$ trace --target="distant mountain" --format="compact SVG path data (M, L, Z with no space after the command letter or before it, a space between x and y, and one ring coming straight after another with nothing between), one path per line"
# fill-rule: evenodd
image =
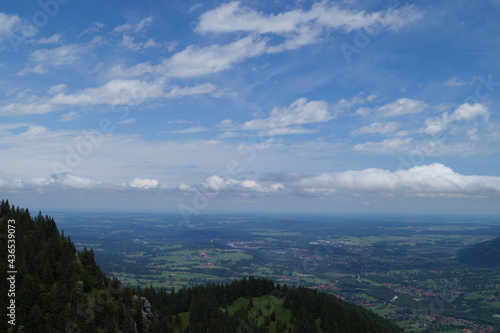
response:
M475 245L471 247L460 250L457 255L458 259L463 263L481 266L500 266L500 237L490 241L486 241Z
M77 251L69 236L59 232L53 219L40 213L33 218L28 210L9 206L8 200L0 203L0 256L0 285L4 294L0 298L0 306L6 313L0 323L0 332L14 333L18 332L145 333L177 332L184 333L267 332L271 333L342 332L360 332L381 333L404 332L401 328L372 312L344 301L331 295L300 287L275 284L270 280L251 276L228 284L216 284L202 285L176 291L168 291L164 289L123 287L118 279L106 277L94 260L93 251L85 248L81 252Z

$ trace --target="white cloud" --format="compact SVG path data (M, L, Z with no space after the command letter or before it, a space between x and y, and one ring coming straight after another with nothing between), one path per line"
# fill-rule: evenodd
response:
M240 182L241 186L247 188L257 188L261 186L256 182L257 181L252 180L245 180Z
M153 21L153 17L151 16L146 18L145 18L140 21L134 28L135 33L136 32L140 32L146 29Z
M423 17L423 13L412 6L406 6L396 9L392 9L385 11L369 13L341 8L336 4L323 1L313 5L309 11L297 9L275 15L266 15L250 8L242 6L239 2L232 2L224 4L215 9L206 12L200 16L196 31L203 33L213 32L222 33L243 31L264 34L271 33L281 35L299 32L305 26L313 26L317 31L325 27L342 30L346 32L362 28L369 28L376 24L391 30L397 30L418 20Z
M247 31L261 33L279 33L277 34L287 33L296 30L298 25L304 23L307 19L305 13L300 10L295 10L290 12L282 13L278 15L272 15L266 16L248 7L242 7L239 2L230 2L212 10L206 12L200 16L196 31L200 33L217 32L226 32Z
M55 34L47 38L43 37L38 40L38 44L50 44L57 43L61 42L62 36L62 34L58 33L59 34Z
M183 191L195 191L195 187L194 189L192 186L182 183L177 186L177 188L178 190Z
M349 99L342 99L338 102L334 104L330 104L324 101L309 101L305 98L299 98L286 107L277 107L272 110L267 118L260 118L247 121L242 124L237 124L233 119L225 119L216 126L227 131L221 135L221 138L240 137L245 136L245 134L234 133L237 131L253 131L260 130L257 135L262 136L289 135L294 134L312 134L319 131L316 129L305 128L299 125L315 124L330 121L353 106L371 101L376 97L375 95L363 96L365 94L361 93Z
M41 74L46 74L48 71L46 67L42 64L38 64L32 67L27 67L21 70L16 75L23 76L30 73Z
M495 197L500 196L500 177L467 175L461 175L443 164L435 163L430 165L416 166L408 170L391 171L372 168L359 171L349 171L334 173L326 173L301 179L296 185L300 188L310 193L335 192L367 193L374 194L388 194L392 195L453 197L462 196L466 197L481 196L488 196Z
M226 120L222 120L218 125L217 123L217 127L224 128L231 128L235 126L235 121L232 119L224 119Z
M243 129L248 130L271 129L280 128L293 125L298 125L329 121L335 117L330 112L330 108L327 102L321 101L310 101L308 102L306 98L300 98L292 103L291 105L285 108L276 108L271 111L269 118L252 120L245 122L242 126Z
M210 129L200 126L194 126L189 128L177 130L171 131L170 133L189 134L202 132L209 131Z
M74 111L70 111L70 112L65 113L60 116L59 121L61 122L65 122L72 121L78 118L79 118L79 116L78 112Z
M224 45L213 45L206 47L199 47L192 45L181 51L175 54L160 65L160 72L164 72L166 76L186 78L206 75L219 72L230 68L235 64L241 62L245 59L263 54L265 50L266 42L253 37L245 37L232 43Z
M24 100L30 100L30 103L11 103L0 107L0 115L43 114L53 112L59 109L64 105L70 105L78 107L92 105L137 105L159 99L176 98L192 95L207 94L217 97L221 96L222 92L217 91L217 87L210 83L201 84L190 87L177 87L179 86L166 87L164 78L160 78L155 81L147 82L139 80L123 80L119 79L113 80L100 87L83 89L70 94L63 93L67 87L63 84L53 86L49 89L48 93L55 96L49 98L34 95L27 97L23 97ZM165 89L171 89L167 93Z
M31 54L30 58L30 62L36 65L29 65L18 72L18 75L22 76L28 73L44 74L48 72L48 66L66 66L71 65L78 61L91 50L91 46L84 44L69 44L50 49L38 49Z
M199 185L191 185L181 184L176 188L182 191L200 191L210 197L216 197L219 192L234 192L243 195L254 193L255 194L273 195L280 194L288 196L293 195L301 195L305 192L313 195L322 196L338 193L357 195L386 196L431 197L500 197L500 177L489 176L463 175L440 163L412 167L411 169L394 171L372 168L357 171L353 170L331 173L323 173L311 176L302 176L296 175L287 179L283 178L284 182L275 182L265 185L251 179L238 180L215 175L208 177Z
M0 150L2 155L5 160L10 161L3 164L5 172L11 173L20 171L9 167L16 165L16 161L22 160L21 164L30 163L24 167L29 171L32 167L36 168L40 165L54 158L54 153L62 151L63 146L67 143L69 136L72 132L63 130L59 131L54 131L42 125L27 123L5 123L0 128ZM35 164L28 161L32 160L36 154L38 163Z
M362 28L369 29L376 26L390 30L396 31L406 26L410 25L423 18L424 13L412 5L406 5L399 8L376 12L368 13L364 11L358 11L341 9L336 5L329 5L328 2L321 2L313 5L313 10L316 14L320 23L328 27L337 29L341 29L347 32Z
M275 45L268 45L266 52L271 54L276 53L297 49L304 46L313 44L317 43L320 39L321 34L323 30L316 29L306 26L300 28L296 33L286 38L283 43Z
M260 136L268 136L287 135L308 134L312 134L317 132L316 130L308 129L298 126L294 127L288 127L274 128L269 130L263 131L261 131L257 134Z
M57 174L53 174L49 177L32 177L27 179L5 180L0 179L0 188L5 189L25 189L30 190L37 189L35 190L54 189L72 189L76 190L98 188L105 188L107 184L85 177L77 176L70 173L61 173Z
M143 42L136 42L134 37L132 37L128 35L123 35L122 42L121 40L120 44L131 50L143 52L150 48L157 48L161 46L162 45L154 40L156 39L150 38Z
M88 88L78 91L73 94L68 94L60 93L50 99L49 103L53 104L76 105L96 105L105 104L112 105L139 104L148 99L153 99L165 97L164 84L162 80L150 82L146 82L138 80L113 80L100 87L94 88Z
M9 34L14 30L19 27L22 23L21 19L16 15L11 15L1 12L0 13L0 35L1 37L5 37Z
M450 140L445 137L442 139L417 140L413 138L405 138L397 137L384 140L380 142L368 142L357 144L353 147L353 151L371 154L376 154L392 156L408 156L413 159L419 160L427 156L444 156L467 157L478 155L489 155L497 153L500 151L498 144L498 135L480 135L474 129L465 131L466 135L464 141Z
M198 3L194 5L187 11L190 13L197 9L198 8L199 8L203 6L203 3Z
M137 122L137 119L133 118L128 118L126 119L118 122L118 124L126 125L124 124L132 124Z
M214 191L220 191L220 190L228 188L232 186L238 185L240 184L237 180L231 179L227 179L227 180L219 176L211 176L206 178L204 183L202 185Z
M203 183L198 186L192 186L184 184L179 185L179 189L186 191L192 191L198 188L205 189L214 195L220 191L228 191L244 193L255 193L266 194L275 193L284 190L285 186L279 183L273 183L268 186L260 184L254 180L249 179L237 180L230 178L225 178L214 174L213 176L207 177Z
M0 12L0 41L9 40L11 37L13 41L17 41L22 38L30 38L36 35L38 31L34 26L24 23L20 17L16 15Z
M54 183L55 179L51 177L52 178L40 177L34 177L23 181L19 181L17 182L24 185L22 186L40 188L48 186Z
M307 45L318 42L325 29L336 29L348 32L360 28L367 28L375 25L384 29L395 30L412 23L421 18L423 14L413 6L406 6L381 12L369 13L342 9L326 2L317 3L308 11L294 10L274 15L265 15L247 7L242 6L239 2L231 2L222 5L201 15L196 31L200 33L217 32L245 32L249 34L241 37L235 41L224 45L216 44L204 47L192 45L155 65L148 62L141 63L129 68L120 65L112 67L109 74L114 77L137 77L146 73L158 73L168 77L177 77L182 78L197 77L224 71L249 58L295 49ZM126 24L116 28L114 32L123 32L137 30L132 24ZM285 38L281 42L271 43L272 38L269 34L278 35ZM130 39L125 41L135 48Z
M483 117L484 121L488 121L489 115L487 107L479 103L475 104L470 104L466 103L459 106L450 116L450 120L454 121L458 121L462 120L467 121L480 117Z
M163 60L158 65L153 65L149 62L141 63L131 67L127 68L121 65L114 66L109 70L109 75L113 77L137 77L147 73L157 73L170 78L186 78L204 76L220 72L231 68L236 64L241 62L249 58L264 54L266 49L266 41L253 36L249 36L240 39L228 44L222 45L216 44L204 47L195 45L191 45L183 50L176 53L171 57Z
M185 87L173 86L169 87L170 90L166 93L166 97L173 98L177 98L192 95L206 94L210 94L220 96L217 92L217 86L210 83L203 83L205 84L200 84L190 87Z
M269 188L273 191L277 191L284 190L285 188L285 186L283 184L279 183L273 183Z
M343 98L332 107L340 112L342 112L353 107L354 106L364 104L368 102L373 102L377 97L377 96L373 94L367 96L366 97L364 91L349 99L348 99Z
M472 128L468 130L467 130L465 134L466 134L466 138L471 141L477 141L479 140L478 129L476 128Z
M392 122L384 123L375 122L371 124L360 128L351 132L351 135L356 136L366 134L385 134L389 133L394 132L400 128L401 124L400 124L396 122Z
M98 182L85 177L76 176L70 173L63 173L59 174L52 175L53 182L64 187L83 189L87 189L92 187L103 183Z
M95 21L95 22L92 23L90 27L86 29L77 36L79 38L84 35L87 34L91 34L97 32L105 26L103 23Z
M223 5L213 10L206 12L200 16L200 20L196 29L199 33L216 32L231 32L242 31L263 34L272 33L282 35L289 35L285 42L279 45L271 46L267 49L267 53L275 53L293 49L316 42L321 32L319 28L310 26L306 13L301 10L295 10L277 15L272 15L266 16L247 7L242 7L239 2L232 2Z
M39 137L45 133L47 133L47 128L43 126L37 125L31 125L27 131L20 134L20 137L25 138L31 139Z
M55 66L70 65L81 59L84 54L88 53L89 47L85 45L77 44L68 44L56 48L50 49L39 49L33 52L30 57L32 61L40 63L47 64Z
M7 123L3 122L5 123L0 123L0 132L13 130L30 126L32 124L26 123Z
M116 27L113 31L119 33L130 31L136 33L138 33L144 31L153 21L153 17L149 17L145 18L138 22L139 23L133 24L127 23Z
M477 118L482 118L485 122L489 120L489 115L488 108L480 103L472 104L465 103L459 106L455 111L450 114L444 112L440 117L428 118L425 121L426 127L420 131L427 134L435 134L447 130L452 123L456 123L458 124L464 121L466 122L473 120Z
M454 76L452 77L443 83L444 86L455 87L461 86L470 85L474 82L472 81L460 81L457 76Z
M324 1L314 4L309 11L298 9L280 13L267 15L245 6L238 1L234 1L220 6L201 15L195 31L204 34L211 32L216 33L245 32L252 34L272 34L286 37L284 41L280 44L268 46L266 53L275 53L294 49L320 41L320 36L328 29L340 30L346 33L362 28L368 29L374 27L378 29L386 29L395 31L416 21L423 17L423 13L412 6L406 6L396 9L391 9L384 11L369 13L341 8L337 5Z
M48 91L49 94L54 95L61 93L63 93L66 89L67 88L66 84L59 84L51 86L49 90Z
M0 106L0 115L11 115L32 114L44 114L49 113L55 110L55 106L49 103L43 103L35 102L27 104L19 103L14 103L8 104L4 106Z
M446 130L450 121L447 113L444 113L441 117L429 118L426 119L425 122L426 127L421 131L425 133L433 135L442 131Z
M131 187L136 188L145 189L149 189L158 187L159 183L159 181L155 179L151 179L135 178L129 184Z
M55 173L70 172L76 175L106 182L99 188L111 188L117 184L123 184L123 189L129 188L128 182L145 172L151 176L142 178L157 178L162 184L171 185L191 181L193 169L206 174L218 170L225 170L226 163L239 155L234 144L212 140L176 140L172 138L164 140L159 138L145 139L137 135L112 133L108 134L100 133L98 129L78 130L57 130L47 127L32 127L46 124L10 123L4 122L0 127L0 155L3 159L1 179L29 178L35 176L46 176ZM123 154L116 150L118 146L121 151L134 152L134 159L129 154ZM33 156L36 156L36 163L33 163ZM120 118L110 117L112 121ZM157 175L161 175L161 180Z
M377 108L375 111L376 114L383 117L391 117L403 115L408 114L414 114L423 112L428 106L425 102L418 100L414 100L406 98L400 98L394 102Z
M22 183L18 181L12 181L0 179L0 189L6 190L11 189L20 189L24 187L23 183Z
M358 151L363 152L381 154L393 154L413 152L414 147L412 145L413 138L391 138L385 140L381 142L368 142L360 144L356 144L353 148L354 151Z
M49 177L34 177L22 180L19 179L15 180L4 180L0 179L0 189L26 189L30 190L34 189L38 190L51 189L77 189L75 190L97 188L102 187L103 183L89 179L89 178L77 176L70 173L63 173L59 174L54 174Z

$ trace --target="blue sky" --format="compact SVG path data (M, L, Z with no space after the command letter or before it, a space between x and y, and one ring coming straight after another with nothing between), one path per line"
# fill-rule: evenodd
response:
M110 1L44 0L29 3L3 2L0 6L0 190L2 195L23 206L66 209L152 209L179 212L185 216L213 211L390 212L469 213L500 213L500 56L500 1L372 1L356 0L334 1Z

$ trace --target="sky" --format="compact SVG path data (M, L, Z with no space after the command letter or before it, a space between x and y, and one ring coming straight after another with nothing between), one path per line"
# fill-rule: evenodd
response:
M155 210L181 213L184 217L217 211L419 213L500 214L500 0L433 0L409 1L350 0L338 1L218 1L42 0L29 2L3 1L0 5L0 194L14 204L38 209L121 210Z

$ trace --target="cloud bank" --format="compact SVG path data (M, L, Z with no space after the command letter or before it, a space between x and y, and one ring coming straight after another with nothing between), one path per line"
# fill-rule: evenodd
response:
M324 192L342 192L397 195L443 197L483 196L487 197L500 195L500 177L479 176L471 175L463 175L440 163L434 163L429 165L417 166L407 170L400 170L393 172L386 170L372 168L359 171L348 171L336 173L326 173L301 179L296 185L307 192L317 193Z
M361 170L349 170L341 172L323 173L308 176L278 177L281 181L245 179L237 179L216 175L210 176L198 184L186 184L182 183L175 187L162 186L158 179L136 178L127 184L108 184L85 177L67 173L57 174L47 178L43 177L12 181L0 180L0 189L6 191L23 189L28 190L70 189L121 190L134 189L191 192L201 192L213 197L215 193L223 192L246 197L250 195L270 195L299 196L306 194L324 198L339 193L355 195L385 196L432 197L479 197L488 198L500 196L500 177L489 176L463 175L440 163L435 163L427 165L417 166L410 169L394 171L372 168Z

